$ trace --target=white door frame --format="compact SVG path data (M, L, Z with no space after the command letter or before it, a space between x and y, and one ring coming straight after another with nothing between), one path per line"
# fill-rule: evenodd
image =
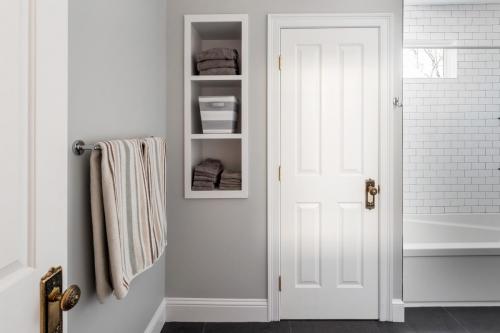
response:
M281 35L281 29L304 28L367 27L379 28L380 34L380 85L381 89L380 108L380 162L378 180L381 185L381 195L379 201L380 234L379 239L379 320L384 321L402 321L401 311L393 311L393 243L393 201L394 167L393 144L394 123L391 100L393 95L393 73L392 69L393 47L392 39L393 33L393 15L389 13L374 13L372 14L273 14L268 16L268 103L267 107L268 167L267 191L268 205L268 317L270 321L280 320L280 295L278 284L280 272L280 183L278 177L281 151L280 112L280 75L278 61L280 53Z

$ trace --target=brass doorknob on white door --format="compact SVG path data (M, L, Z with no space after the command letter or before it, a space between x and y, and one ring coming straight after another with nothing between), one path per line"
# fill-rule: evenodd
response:
M365 181L365 208L369 210L371 210L375 208L375 198L376 196L379 192L379 188L375 184L375 180L374 180L370 178Z
M81 291L78 285L72 285L66 289L62 294L61 291L58 287L54 288L48 296L49 302L59 302L59 308L63 311L68 311L72 309L78 302L81 295Z
M52 268L41 278L40 287L41 294L40 301L40 317L41 333L63 333L63 316L62 312L71 310L79 302L81 295L81 291L78 285L70 285L63 293L63 271L61 266Z
M375 186L371 186L371 184L368 188L368 193L369 191L370 195L374 196L378 194L378 190Z

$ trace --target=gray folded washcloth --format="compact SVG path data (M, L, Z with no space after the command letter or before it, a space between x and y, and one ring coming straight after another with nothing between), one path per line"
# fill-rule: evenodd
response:
M203 70L198 73L201 75L236 75L237 73L237 69L235 68L213 68L211 69Z
M195 181L206 181L215 182L217 180L217 176L207 176L199 175L195 173L193 178L194 178Z
M210 180L214 178L218 177L219 173L216 172L212 173L206 173L195 171L194 173L194 177L196 178L200 178L200 180Z
M214 187L214 183L210 182L202 181L194 181L193 184L193 186L202 187Z
M224 170L221 175L221 179L224 180L228 179L241 180L241 173L237 172L227 171L229 170Z
M221 181L220 186L241 186L241 182L230 183L226 182L222 182Z
M210 176L211 175L218 175L223 169L222 163L218 160L214 159L207 159L198 164L195 168L195 173L197 174Z
M209 187L207 186L208 187L202 186L192 186L192 190L195 191L211 191L215 189L214 186Z
M196 175L205 176L211 176L219 174L222 170L219 168L217 168L209 166L198 166L196 167L195 168L195 173Z
M222 167L208 166L200 165L195 167L195 175L206 176L212 176L219 175L222 171Z
M238 52L236 49L224 48L214 48L206 50L205 50L197 54L195 58L197 62L200 62L208 60L237 60L238 58Z
M210 69L219 68L237 68L238 66L237 62L234 60L206 60L208 61L198 62L197 67L198 71L202 71Z
M219 189L222 190L241 190L241 186L237 185L239 186L234 186L220 185Z
M220 160L214 159L207 159L195 166L193 175L193 179L192 190L215 190L215 185L218 181L220 175L223 170L223 166Z

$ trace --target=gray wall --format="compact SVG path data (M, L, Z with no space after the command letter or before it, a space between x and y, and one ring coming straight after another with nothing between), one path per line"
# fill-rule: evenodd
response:
M166 0L70 0L69 25L69 142L80 137L90 143L105 139L151 135L166 136ZM117 301L113 298L103 305L98 303L95 292L89 199L88 154L79 158L70 153L69 163L69 282L79 284L82 289L82 300L69 314L69 328L72 333L103 332L113 332L132 333L143 332L165 293L165 259L161 259L157 265L133 281L129 295L123 301Z
M168 70L168 139L170 143L169 157L169 242L167 254L167 274L166 287L168 297L246 298L267 298L266 219L266 88L267 26L267 13L329 13L352 12L390 12L394 14L394 41L395 95L401 95L400 65L402 30L402 0L210 0L169 0L167 6ZM248 200L184 200L183 194L183 14L229 14L238 13L249 14L250 55L249 59L250 73L249 99L250 169L250 195ZM395 185L395 209L397 217L395 236L398 241L395 250L395 297L401 297L402 260L401 255L401 182ZM395 150L398 154L394 174L399 179L401 175L401 113L396 116Z

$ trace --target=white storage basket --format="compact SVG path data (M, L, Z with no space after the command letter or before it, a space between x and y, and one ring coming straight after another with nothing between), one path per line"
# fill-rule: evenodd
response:
M234 96L204 96L199 98L200 111L202 124L202 129L204 134L226 134L235 133L237 127L238 115L237 111L238 107L238 99Z

